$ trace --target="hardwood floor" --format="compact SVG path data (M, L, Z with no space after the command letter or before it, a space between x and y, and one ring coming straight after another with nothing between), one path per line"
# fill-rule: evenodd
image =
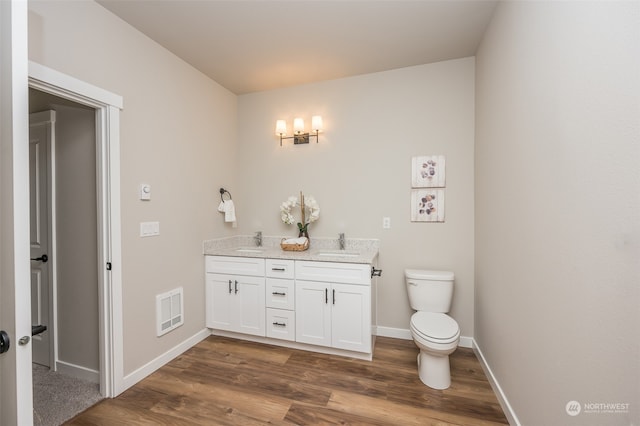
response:
M451 356L452 386L443 392L427 388L418 378L416 362L418 350L412 341L378 337L372 362L277 347L216 336L211 336L163 367L116 398L104 400L69 421L67 425L285 425L336 424L385 425L492 425L508 423L472 349L459 348Z

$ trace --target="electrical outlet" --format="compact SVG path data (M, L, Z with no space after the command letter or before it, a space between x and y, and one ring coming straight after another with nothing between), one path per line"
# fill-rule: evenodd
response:
M383 229L390 229L391 227L391 221L390 217L383 217L382 225Z

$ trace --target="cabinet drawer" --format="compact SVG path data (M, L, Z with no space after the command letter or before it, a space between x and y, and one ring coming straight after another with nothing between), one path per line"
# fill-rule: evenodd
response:
M367 264L337 263L333 262L296 261L295 266L295 276L296 280L318 281L326 282L367 285L371 285L371 266Z
M293 341L295 340L295 313L292 311L268 308L266 310L266 333L267 337Z
M225 256L205 256L205 269L207 273L215 273L252 276L264 276L265 270L265 260L260 258L233 257Z
M295 305L294 280L271 278L266 278L266 307L289 310L293 310Z
M294 279L294 260L288 260L266 259L266 276L269 277Z

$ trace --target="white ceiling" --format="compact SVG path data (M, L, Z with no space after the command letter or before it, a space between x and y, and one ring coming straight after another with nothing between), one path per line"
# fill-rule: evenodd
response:
M96 0L103 6L235 94L242 94L429 63L474 55L498 1L490 0L323 0L286 0Z

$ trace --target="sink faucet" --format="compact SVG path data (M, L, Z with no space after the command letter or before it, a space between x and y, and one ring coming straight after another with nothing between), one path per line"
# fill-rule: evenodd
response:
M345 250L345 234L343 233L339 233L339 244L340 250Z
M257 231L255 236L253 237L256 242L256 246L259 247L263 246L262 245L262 233L261 231Z

